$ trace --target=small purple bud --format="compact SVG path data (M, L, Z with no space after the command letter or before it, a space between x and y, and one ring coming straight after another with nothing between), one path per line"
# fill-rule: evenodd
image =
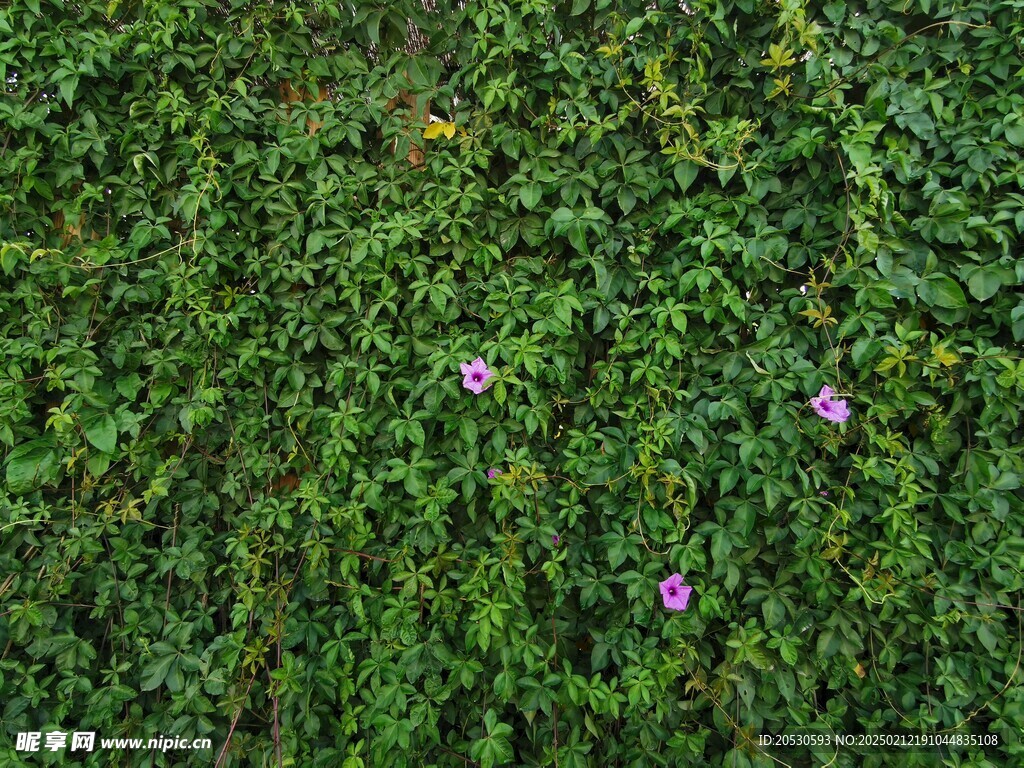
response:
M552 542L555 547L559 546L560 542L560 537L558 534L554 534L553 536L552 534Z
M829 492L826 490L820 492L820 496L824 497L828 497L829 496Z

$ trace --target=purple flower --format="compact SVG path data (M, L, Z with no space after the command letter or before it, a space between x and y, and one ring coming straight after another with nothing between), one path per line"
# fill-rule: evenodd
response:
M469 364L460 364L461 371L464 376L463 382L463 386L476 394L480 394L484 389L485 381L496 375L489 370L485 361L480 356Z
M552 534L552 542L555 547L559 546L560 542L560 537L558 534L554 534L553 536Z
M841 399L837 400L831 399L836 392L826 385L821 388L818 397L811 398L810 403L812 407L819 416L834 422L842 423L849 419L850 414L846 400Z
M498 475L503 474L503 472L499 469L493 468L489 468L486 474L488 479L492 479Z
M673 610L684 611L687 607L693 587L683 585L683 579L681 575L677 573L672 575L667 579L659 584L659 586L665 607Z
M823 497L827 497L829 496L829 492L827 490L823 490L822 492L821 490L819 495Z

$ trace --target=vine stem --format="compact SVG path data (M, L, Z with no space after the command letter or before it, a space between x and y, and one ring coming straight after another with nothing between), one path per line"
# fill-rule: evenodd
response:
M715 695L713 691L697 677L694 673L687 669L687 672L696 687L709 698L714 707L721 712L723 716L733 729L743 735L744 742L754 747L757 751L766 756L776 763L787 768L792 768L791 765L775 757L761 748L760 746L750 739L744 734L737 721L733 719Z
M641 517L642 499L638 501L638 506L636 518L636 524L640 534L643 546L651 553L657 556L665 556L669 554L671 550L664 552L658 552L654 550L648 545L646 537L643 531Z
M245 702L247 699L257 673L254 672L247 687L240 706L233 719L224 744L216 762L214 768L220 768L225 757L237 724L245 707Z

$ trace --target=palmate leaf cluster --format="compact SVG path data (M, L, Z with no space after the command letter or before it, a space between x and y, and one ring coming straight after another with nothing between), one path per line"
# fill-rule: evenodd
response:
M703 1L244 2L240 0L10 0L0 11L0 676L3 765L57 764L65 754L15 752L18 731L95 731L104 736L212 738L213 751L82 755L85 765L376 766L624 766L825 764L913 765L914 755L764 752L756 735L802 728L821 734L871 732L998 734L999 747L946 747L947 765L1015 765L1024 713L1021 656L1023 305L1021 287L1024 5L1019 0ZM826 384L846 398L853 416L843 426L822 420L806 404ZM676 571L695 589L687 612L666 611L656 585ZM459 367L480 355L497 375L480 396L462 388Z

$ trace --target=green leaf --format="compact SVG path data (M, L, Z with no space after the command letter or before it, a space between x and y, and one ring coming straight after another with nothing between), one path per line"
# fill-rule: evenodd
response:
M780 625L785 618L786 612L784 603L774 595L769 594L762 605L762 612L765 622L766 627L771 628Z
M755 438L749 438L740 445L739 453L741 461L745 467L749 467L756 457L760 455L762 451L762 447L760 441Z
M170 670L172 665L177 657L175 653L172 652L165 655L161 655L149 662L142 668L140 689L143 691L150 691L155 689L162 685Z
M793 667L799 659L797 649L790 641L783 639L779 647L780 655L786 663Z
M855 365L860 366L866 365L881 349L881 342L866 336L861 336L853 345L851 351L851 358Z
M920 282L917 287L917 293L920 299L929 306L953 309L965 308L967 304L966 296L958 283L946 275L930 275Z
M678 185L680 193L686 192L698 175L699 167L697 164L687 161L683 161L676 164L673 168L673 175Z
M134 372L126 376L119 377L115 382L115 387L118 393L128 400L134 401L143 386L143 382L141 378L138 374Z
M465 417L459 420L459 432L465 447L468 448L476 444L478 437L478 427L476 421L471 418Z
M589 250L587 242L585 225L580 221L574 221L569 225L568 232L568 238L570 243L576 251L582 254L589 254Z
M78 77L65 77L59 84L59 89L62 97L66 104L70 107L78 84Z
M407 70L412 85L421 90L433 88L436 84L442 70L442 63L436 58L428 55L422 54L410 58Z
M617 196L617 201L624 216L629 214L635 206L637 201L635 193L629 188L624 186L619 189Z
M411 442L420 447L424 447L425 436L424 429L421 423L417 421L411 421L407 423L407 435Z
M931 116L923 112L912 112L910 113L897 113L895 120L900 127L904 127L908 129L919 138L924 139L929 139L935 134L935 124Z
M724 469L719 476L719 495L724 496L735 487L740 476L740 470L734 466L729 466Z
M117 430L115 420L108 414L94 414L82 418L82 427L88 441L98 450L108 453L114 453L117 448Z
M7 460L6 475L7 491L13 495L19 495L30 491L54 479L57 467L57 456L51 443L41 439L27 442L14 448L10 453Z
M1003 284L999 274L983 268L975 271L968 280L968 289L972 296L979 301L985 301L992 297L999 291Z
M16 265L23 255L20 249L10 244L5 244L0 247L0 267L8 277L13 274Z
M1024 147L1024 120L1017 118L1016 122L1009 125L1004 126L1005 136L1010 143L1018 147Z
M519 194L520 199L525 208L531 211L535 209L541 200L542 196L542 188L540 184L536 182L531 182L520 187Z

